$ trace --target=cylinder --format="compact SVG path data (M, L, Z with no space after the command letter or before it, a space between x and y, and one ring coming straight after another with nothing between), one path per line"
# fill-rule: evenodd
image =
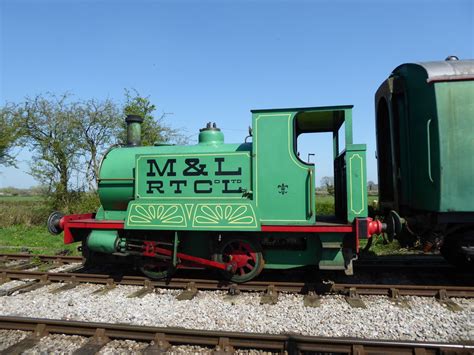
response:
M125 119L127 126L127 145L130 146L140 146L141 144L141 125L143 121L142 117L138 115L127 115L126 120Z
M90 250L96 252L111 254L118 251L118 246L120 241L116 230L92 230L90 234L87 239L87 245Z

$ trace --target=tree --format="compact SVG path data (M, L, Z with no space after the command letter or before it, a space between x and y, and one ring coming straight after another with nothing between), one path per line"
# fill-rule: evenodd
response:
M84 101L72 100L72 96L66 93L61 95L47 94L39 95L33 98L26 98L23 103L9 107L9 115L5 114L7 107L2 108L0 125L2 137L11 137L6 132L10 122L18 122L18 127L25 127L21 132L24 136L23 144L29 148L32 154L30 173L43 185L48 186L49 191L54 192L54 203L57 208L69 209L69 203L73 198L71 181L73 176L77 181L76 190L96 189L100 170L100 160L107 149L114 144L125 140L125 114L137 114L145 118L142 129L144 145L156 142L182 142L185 138L175 130L164 124L165 113L157 121L152 114L157 109L147 97L142 97L135 91L133 95L126 90L126 101L124 107L111 100L100 101L93 99ZM1 145L2 161L7 161L8 152L13 143L9 140Z
M100 164L100 159L108 148L117 142L123 122L118 106L110 100L100 101L92 99L78 104L75 119L77 124L83 158L86 163L86 170L85 172L90 188L96 189L98 183Z
M334 179L335 178L326 176L321 179L321 185L325 187L326 191L331 195L334 195Z
M75 117L77 110L77 103L69 101L70 94L65 94L58 96L51 94L39 95L33 98L26 98L25 102L19 107L18 115L23 123L26 131L26 144L32 152L31 173L38 181L49 186L50 190L54 190L56 194L56 201L61 205L68 205L69 182L72 171L78 168L79 158L79 153L82 147L78 133L78 126Z
M369 191L371 191L375 189L376 185L373 181L368 181L367 183L367 187Z
M13 104L9 103L0 108L0 165L7 166L15 166L15 158L12 153L12 150L15 146L22 135L21 124L15 119L16 115L17 107Z
M176 130L165 124L164 120L168 114L164 113L156 120L154 116L154 113L157 109L155 105L151 103L150 98L141 96L137 90L131 90L125 89L125 102L123 110L125 116L130 114L142 116L144 120L142 124L142 145L152 145L155 143L166 143L173 142L179 144L183 144L187 141L186 137ZM122 143L126 140L126 131L125 129L121 136Z

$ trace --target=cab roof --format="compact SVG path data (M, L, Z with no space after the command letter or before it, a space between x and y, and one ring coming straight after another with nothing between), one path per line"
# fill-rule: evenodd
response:
M308 132L334 132L339 129L347 118L345 112L348 110L352 110L353 105L339 105L335 106L305 107L269 109L255 109L250 111L255 114L262 113L276 113L281 112L296 113L296 127L299 133Z
M436 61L412 63L406 63L401 65L394 69L392 75L403 67L409 65L414 65L422 67L425 71L427 75L427 82L446 81L473 80L474 78L474 60L468 59L470 60L454 60Z

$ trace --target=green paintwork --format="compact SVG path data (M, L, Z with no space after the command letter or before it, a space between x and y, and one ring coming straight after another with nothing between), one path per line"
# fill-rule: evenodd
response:
M404 64L395 69L391 77L383 83L376 94L377 115L380 119L384 110L378 107L384 103L388 104L388 118L391 131L395 132L394 137L387 137L389 130L379 130L378 140L389 145L389 153L395 156L395 160L379 161L379 165L390 170L384 185L383 176L378 178L381 183L381 207L385 209L398 209L402 211L457 212L474 212L474 199L465 196L474 196L474 128L474 84L474 80L456 81L443 80L428 82L428 73L421 64ZM390 138L395 142L390 145Z
M88 237L87 241L87 245L90 250L96 252L106 253L110 254L117 251L119 238L118 239L117 231L109 230L93 230Z
M318 263L319 269L324 270L345 270L344 262L344 258L341 249L332 248L323 248L321 258Z
M205 129L199 132L198 140L199 144L220 144L224 142L224 137L223 133L219 130L213 129Z
M314 223L315 219L314 203L310 196L314 196L314 165L304 163L299 159L294 150L294 140L293 129L294 119L297 111L282 112L278 111L253 111L253 171L255 184L254 189L255 204L259 211L262 224L273 225L293 225Z
M319 268L323 270L344 270L345 266L344 257L342 252L342 248L345 235L340 233L328 233L324 234L320 234L319 237L321 245L321 254L318 259L319 261Z
M433 211L438 210L439 186L431 181L428 172L428 144L427 123L431 119L430 135L431 145L431 178L440 181L439 150L439 136L435 127L436 109L434 85L426 83L427 76L425 70L421 67L414 64L399 68L398 75L404 78L407 101L414 103L405 107L406 101L400 100L399 105L404 108L401 112L400 118L408 135L407 145L400 146L401 154L410 160L405 166L407 170L401 172L400 182L409 184L406 188L408 195L403 197L404 202L416 209Z
M440 192L439 211L474 211L474 198L466 198L466 196L474 196L474 80L459 82L441 82L435 84L440 145L440 178L439 182Z
M298 134L321 132L332 132L334 139L334 155L337 210L337 217L343 221L351 222L357 217L367 217L366 166L365 145L352 143L352 106L323 107L270 110L253 110L253 125L254 137L253 154L255 203L259 211L262 224L283 225L313 224L318 220L314 210L314 192L315 166L298 159L295 141ZM346 149L339 155L338 131L345 122L345 134ZM283 185L286 191L281 191Z
M365 145L357 145L351 144L346 147L345 157L346 173L347 178L346 179L347 193L346 197L347 205L347 219L350 223L357 217L367 217L368 210L367 191L366 166L366 160L365 153L366 149Z
M173 200L169 200L162 201L161 199L151 200L143 200L135 201L129 204L128 215L125 226L126 229L146 229L181 230L211 230L215 231L224 230L238 230L251 231L260 229L256 211L252 202L244 200L225 200L221 201L216 199L205 200L195 199L190 199L185 201Z

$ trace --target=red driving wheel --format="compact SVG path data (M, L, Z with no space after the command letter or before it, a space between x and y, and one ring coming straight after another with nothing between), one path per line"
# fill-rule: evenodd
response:
M220 244L216 253L216 260L222 262L234 262L236 267L235 272L230 278L231 281L236 282L245 282L250 280L257 276L262 270L264 266L263 256L259 245L253 241L241 239L231 239L229 240L225 240Z

